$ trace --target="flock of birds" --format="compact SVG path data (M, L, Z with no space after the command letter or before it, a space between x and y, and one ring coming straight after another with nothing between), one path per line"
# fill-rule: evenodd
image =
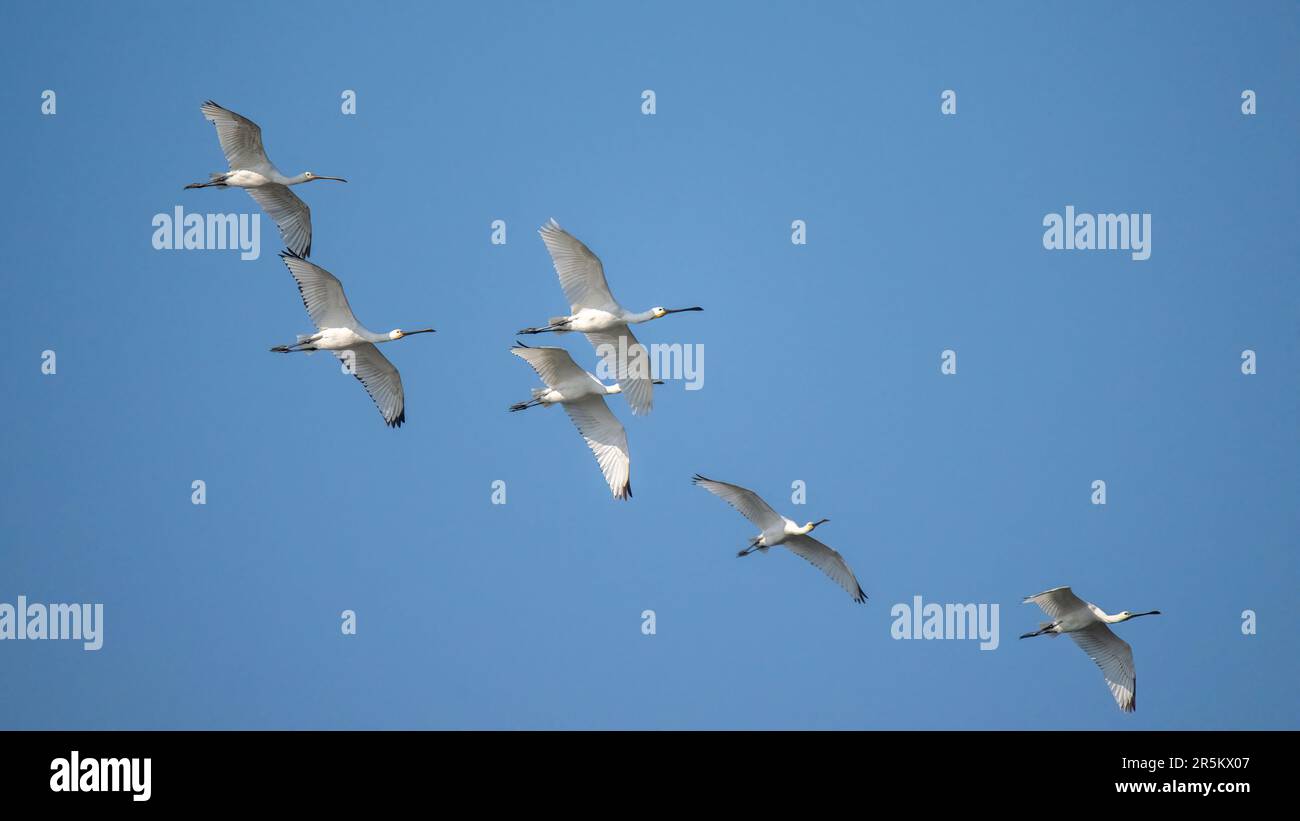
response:
M539 230L570 306L570 314L550 318L545 325L520 329L520 335L583 333L618 379L610 386L579 366L565 348L516 345L509 351L529 364L545 386L533 389L531 399L511 406L510 411L561 405L593 453L615 500L631 498L630 459L625 429L608 407L606 396L624 395L634 416L652 411L654 379L644 350L629 327L677 313L703 311L699 306L671 309L656 307L640 313L627 310L612 296L600 259L584 244L551 220ZM376 345L435 330L428 328L377 333L365 328L354 316L338 277L309 261L312 243L311 210L289 187L318 180L347 181L306 172L289 178L268 160L258 124L209 100L200 107L204 118L213 123L230 170L210 174L209 181L187 185L185 189L243 187L275 222L287 246L281 255L298 288L316 332L299 336L294 343L270 348L279 353L330 351L340 358L366 389L387 425L399 428L405 420L404 396L400 373ZM1027 597L1023 602L1037 604L1052 620L1020 638L1066 634L1098 664L1119 707L1127 713L1135 709L1135 675L1131 647L1109 630L1109 625L1160 612L1109 614L1075 596L1068 586ZM829 518L799 524L778 513L751 489L695 475L694 483L728 503L761 530L737 556L783 546L818 568L860 604L868 599L842 554L809 535Z

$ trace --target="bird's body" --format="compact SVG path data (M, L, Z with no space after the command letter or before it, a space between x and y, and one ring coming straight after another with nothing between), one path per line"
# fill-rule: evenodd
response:
M333 352L363 385L381 413L386 425L399 428L405 420L404 407L404 391L399 372L375 345L416 334L433 332L432 328L409 331L395 330L385 333L377 333L369 330L356 321L339 280L326 270L289 251L280 254L297 284L305 306L317 329L314 334L301 335L294 344L272 347L273 352L285 353L324 350Z
M292 177L280 172L269 159L262 144L261 128L251 121L208 100L201 108L204 117L216 126L220 144L229 164L229 171L212 173L207 182L190 184L184 188L235 187L246 189L276 223L288 247L296 254L304 258L310 255L312 239L310 211L307 205L290 190L289 186L317 180L347 181L341 178L316 175L308 171Z
M606 405L604 397L621 392L620 385L607 386L577 365L563 348L518 346L511 349L511 353L525 360L535 370L547 387L534 389L531 401L513 405L510 410L518 411L539 405L548 406L559 404L563 407L594 454L614 498L626 500L631 497L630 478L630 461L625 430Z
M1023 603L1037 604L1053 621L1040 623L1040 630L1022 635L1021 639L1044 635L1068 635L1099 666L1120 709L1126 712L1135 710L1136 676L1131 647L1110 630L1108 626L1141 616L1158 615L1160 611L1137 613L1126 611L1113 615L1108 614L1095 605L1079 598L1067 587L1058 587L1026 598Z
M390 341L386 334L375 334L364 329L360 332L351 328L343 327L327 327L319 329L317 333L304 338L300 342L310 338L312 347L316 349L333 351L353 349L366 343Z
M653 380L648 353L631 332L629 325L646 322L673 313L703 310L698 307L671 309L658 307L639 313L624 309L612 295L605 277L601 261L580 241L565 231L553 219L539 231L547 248L571 309L571 314L551 318L545 326L521 329L523 334L580 332L585 335L617 379L634 413L638 415L650 413L653 403Z
M784 546L811 563L846 590L856 602L865 603L867 597L847 563L838 552L809 535L815 528L829 520L810 521L801 525L777 513L756 493L740 486L695 475L693 482L723 499L761 529L759 534L751 539L749 546L737 554L744 557L755 550L765 552L772 547Z

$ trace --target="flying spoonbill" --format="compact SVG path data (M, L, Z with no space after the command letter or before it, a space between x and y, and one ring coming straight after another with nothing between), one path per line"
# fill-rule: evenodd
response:
M362 326L353 314L339 280L329 272L286 249L281 255L297 284L307 311L317 329L317 333L299 336L297 343L272 347L270 351L284 353L330 350L345 364L363 385L379 410L386 424L396 429L405 422L403 388L399 372L375 345L412 335L435 332L432 328L406 331L395 329L387 333L375 333Z
M347 181L343 178L317 175L309 171L293 177L284 176L269 160L263 146L260 127L252 121L209 100L200 107L204 117L215 124L219 141L230 167L228 171L212 173L208 182L188 184L185 189L212 187L243 187L275 221L287 246L302 258L310 256L312 241L310 209L288 186L319 180Z
M843 557L835 550L808 535L818 526L830 520L824 518L815 522L811 521L802 526L779 514L754 492L738 485L712 480L697 474L693 482L723 499L761 529L760 534L752 539L748 547L736 555L743 557L757 549L764 553L771 547L783 545L818 568L847 591L857 603L865 603L867 597Z
M1100 668L1120 709L1125 712L1135 711L1135 670L1131 647L1111 631L1108 626L1141 616L1162 614L1157 610L1139 613L1124 611L1110 616L1096 606L1077 597L1068 586L1055 588L1026 598L1023 603L1036 603L1053 621L1040 623L1040 630L1022 635L1021 639L1043 635L1067 634Z
M629 499L632 495L630 484L630 460L625 430L606 405L604 396L621 392L621 385L606 386L595 377L578 366L564 349L556 347L530 347L520 343L510 349L512 353L527 362L547 386L533 389L531 401L511 405L510 410L516 412L540 405L548 406L560 403L594 454L615 499Z
M630 312L617 302L610 291L600 259L583 243L561 228L552 218L539 232L550 254L562 288L571 307L571 315L551 318L545 326L521 329L520 334L582 332L603 358L610 372L615 374L635 415L648 414L652 408L652 380L648 353L632 334L629 325L646 322L679 312L702 311L701 307L671 309L656 307L641 313Z

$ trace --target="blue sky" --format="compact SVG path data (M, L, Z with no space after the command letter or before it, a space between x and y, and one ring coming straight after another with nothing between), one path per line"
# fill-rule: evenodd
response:
M0 468L0 601L103 602L106 639L97 653L72 642L0 642L0 727L17 728L1292 728L1297 721L1297 393L1298 27L1295 4L511 4L269 5L14 6L0 58L8 163L3 211L7 457ZM560 410L506 413L537 381L508 351L514 332L567 308L535 228L553 215L602 256L615 294L629 307L704 305L640 329L642 341L696 343L706 351L703 390L663 385L647 418L612 403L629 430L635 499L616 503ZM394 432L331 359L267 353L310 326L265 219L260 260L240 261L236 252L154 250L151 221L158 212L257 212L244 192L180 188L226 166L198 104L209 97L257 121L279 168L348 177L299 190L314 211L313 260L341 277L359 318L373 329L434 326L440 332L385 346L405 381L408 425ZM1107 610L1163 610L1116 629L1134 648L1140 683L1137 714L1120 714L1093 664L1067 640L1016 641L1041 615L1020 597L1063 584ZM688 480L696 472L753 487L793 519L832 518L818 535L845 555L872 599L864 608L790 553L735 559L754 528ZM1152 214L1153 253L1044 251L1042 218L1065 209ZM1001 643L891 640L892 604L924 600L1000 604ZM558 341L593 368L590 346L571 336ZM939 374L942 350L958 352L958 374ZM958 92L957 115L940 114L942 90ZM340 114L342 90L357 91L357 115ZM1258 114L1240 113L1242 89L1258 93ZM357 612L358 635L341 635L342 610ZM789 503L793 480L807 482L807 506ZM807 245L789 242L793 219L808 223ZM1242 350L1257 351L1258 374L1240 373ZM192 480L207 482L207 505L190 504ZM1107 505L1089 503L1094 479L1107 481ZM57 91L57 114L40 114L42 90ZM489 242L494 219L509 225L504 247ZM641 115L642 90L657 92L657 114ZM507 505L491 505L492 481L507 482ZM641 634L642 610L656 610L657 634ZM57 375L40 373L44 349L57 352ZM1257 611L1258 634L1242 635L1244 609Z

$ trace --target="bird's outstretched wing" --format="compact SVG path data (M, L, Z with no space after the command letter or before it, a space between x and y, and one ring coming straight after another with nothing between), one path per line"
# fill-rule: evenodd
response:
M250 195L275 222L287 247L303 258L310 256L312 243L312 230L310 208L287 186L275 183L246 189Z
M562 405L592 451L615 499L627 499L631 498L630 479L630 459L625 430L608 408L603 398L593 395L576 402L566 402Z
M335 356L353 368L353 375L361 382L379 410L386 424L395 428L400 426L405 422L404 405L404 393L399 371L378 349L373 343L367 342L349 349L334 351Z
M1088 608L1088 604L1075 595L1069 586L1065 586L1048 590L1025 598L1022 603L1035 603L1049 616L1054 620L1059 619L1065 614L1076 610Z
M239 169L258 170L271 167L263 146L260 126L252 121L209 100L200 107L204 117L215 125L219 141L231 170Z
M580 379L587 373L575 363L567 350L557 347L531 347L520 343L510 349L511 353L526 361L533 369L547 386L553 388L564 382Z
M552 218L539 232L550 254L561 285L574 314L584 307L616 312L622 309L610 292L600 259L584 244L560 227Z
M285 251L280 254L296 282L309 315L318 330L329 327L336 328L360 328L352 312L340 281L328 271L304 259L292 251Z
M753 491L733 484L712 480L697 474L693 479L693 483L721 498L737 510L750 521L764 531L782 528L785 520Z
M808 535L794 535L786 538L783 545L821 570L850 594L857 603L865 603L867 597L861 588L855 576L840 553Z
M649 352L635 337L626 324L620 324L605 331L585 333L586 337L603 359L608 373L616 378L635 416L649 414L653 407L653 379Z
M1113 633L1105 623L1097 622L1082 630L1066 633L1099 666L1120 709L1125 712L1135 711L1135 670L1131 646Z

